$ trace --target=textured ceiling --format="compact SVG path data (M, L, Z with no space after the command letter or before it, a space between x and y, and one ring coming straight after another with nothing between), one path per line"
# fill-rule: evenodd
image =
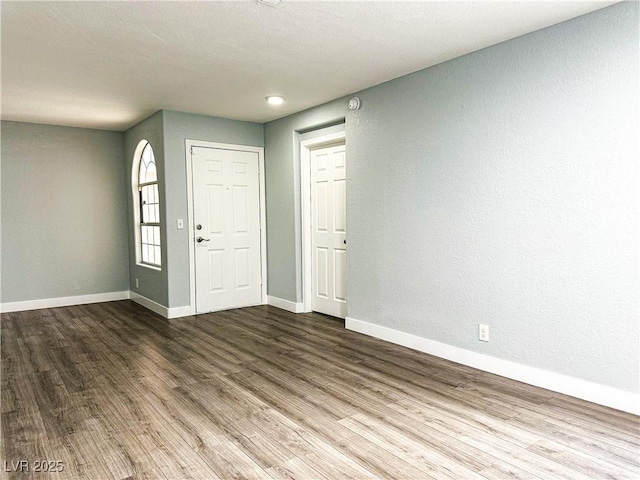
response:
M609 5L616 2L416 2L328 1L305 2L284 0L277 8L250 1L215 2L1 2L2 119L117 130L126 129L161 108L259 122L268 121L444 61ZM286 96L286 102L277 108L267 105L263 98L270 93Z

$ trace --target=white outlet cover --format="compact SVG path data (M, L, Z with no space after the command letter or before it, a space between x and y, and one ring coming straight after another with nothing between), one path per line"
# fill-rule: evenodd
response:
M478 327L478 340L488 342L489 340L489 326L484 324L479 324Z

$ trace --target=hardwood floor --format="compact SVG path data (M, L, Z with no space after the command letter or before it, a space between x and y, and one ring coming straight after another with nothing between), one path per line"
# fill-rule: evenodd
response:
M190 478L341 479L345 478L452 479L521 479L640 478L640 421L639 417L512 381L344 330L343 322L318 314L291 314L273 307L256 307L168 321L129 301L2 314L2 360L1 395L3 473L9 478L69 479ZM57 473L34 473L38 461L63 462L64 470Z

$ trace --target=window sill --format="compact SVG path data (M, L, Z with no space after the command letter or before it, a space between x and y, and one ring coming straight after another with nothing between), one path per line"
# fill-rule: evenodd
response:
M156 271L160 271L162 270L161 267L156 266L140 262L139 263L138 261L137 266L146 268L152 270Z

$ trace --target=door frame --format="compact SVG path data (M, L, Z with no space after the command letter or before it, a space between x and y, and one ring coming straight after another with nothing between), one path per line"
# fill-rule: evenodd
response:
M196 283L195 260L195 233L193 191L193 181L192 148L200 147L236 151L258 153L259 197L260 221L260 245L261 267L261 304L267 304L267 263L266 240L266 213L264 147L259 147L231 144L185 139L185 157L187 177L187 211L188 215L187 223L189 238L189 243L190 295L190 305L191 315L196 315Z
M346 130L333 133L323 136L306 140L300 142L301 201L301 220L302 226L301 230L302 248L301 262L302 264L302 288L303 312L306 313L312 312L312 222L311 197L312 190L311 185L311 150L318 148L344 143L346 146Z

